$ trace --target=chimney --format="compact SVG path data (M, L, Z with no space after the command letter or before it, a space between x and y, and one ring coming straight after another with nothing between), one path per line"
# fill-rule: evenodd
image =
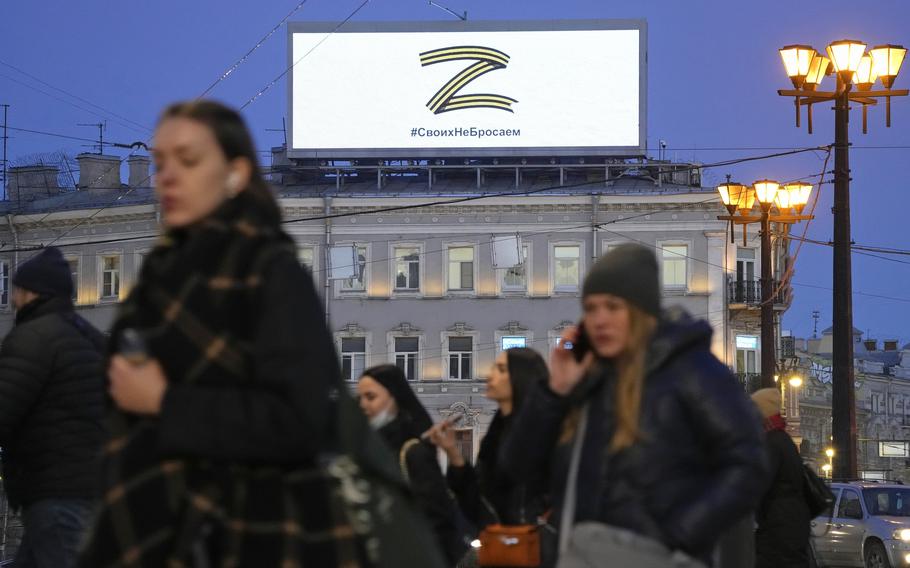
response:
M873 339L867 339L863 341L863 343L867 351L872 352L876 351L878 347L877 346L877 340Z
M884 341L884 351L898 351L898 340L892 339L888 339Z
M59 194L58 178L59 170L56 166L40 165L32 165L8 168L8 183L7 194L12 201L31 201L52 196Z
M150 187L150 178L149 174L150 158L144 155L133 155L127 159L129 174L129 179L128 184L130 188L143 187Z
M120 170L120 159L114 156L86 153L77 155L76 159L79 165L80 174L79 179L79 189L103 188L108 189L120 189L121 185Z

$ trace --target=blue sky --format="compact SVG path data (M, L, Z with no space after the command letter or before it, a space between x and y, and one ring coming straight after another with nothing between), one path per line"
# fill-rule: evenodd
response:
M830 41L847 37L868 42L910 44L910 3L898 0L799 2L772 0L760 2L677 0L628 1L448 0L443 3L476 19L646 18L649 28L648 146L656 148L658 139L667 140L670 158L711 162L766 152L731 148L815 146L833 142L833 113L821 104L816 110L816 134L794 128L792 102L777 96L776 89L788 87L776 49L788 43L807 43L821 49ZM141 125L153 126L157 114L167 102L197 96L293 8L299 0L242 1L238 0L78 1L8 1L0 5L0 60ZM853 239L856 243L910 249L907 224L910 148L910 99L895 99L892 111L893 128L885 129L882 110L870 111L870 134L861 135L858 111L851 126ZM910 257L895 257L907 264L854 255L854 291L892 299L855 295L854 325L878 338L910 339ZM0 103L10 104L10 126L92 138L96 131L76 124L98 122L89 105L79 109L20 85L27 82L61 98L67 98L0 64ZM784 319L784 326L803 336L812 333L812 310L821 311L820 329L831 325L831 292L806 286L831 287L831 251L827 247L805 244L798 258L794 304ZM234 105L243 104L286 68L285 32L282 28L213 92L213 96ZM744 182L762 178L791 179L818 173L822 164L818 156L803 155L712 170L704 182L714 184L727 173ZM283 80L244 111L262 150L281 143L281 133L265 130L279 127L286 110L286 88ZM435 20L452 18L423 0L371 0L353 20ZM86 150L79 142L15 132L10 142L10 157L61 150L74 154ZM363 0L308 0L293 21L341 21ZM823 187L816 220L810 224L809 238L831 240L831 185ZM143 139L149 134L133 124L109 119L106 139L125 142ZM910 87L910 62L895 87ZM357 77L340 77L356 88L372 88L357 83Z

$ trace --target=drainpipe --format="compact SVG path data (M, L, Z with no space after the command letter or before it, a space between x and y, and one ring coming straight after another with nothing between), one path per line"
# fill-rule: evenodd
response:
M7 214L7 218L8 224L14 240L14 248L13 273L18 270L19 246L19 240L17 231L11 214Z
M592 193L592 213L591 222L592 244L592 264L597 261L599 255L597 234L598 232L598 226L597 226L599 207L599 197L597 193Z
M331 232L332 226L330 217L331 213L331 197L325 195L324 200L325 229L324 236L325 244L324 253L323 276L326 326L330 328L330 310L331 284L329 268L331 237Z

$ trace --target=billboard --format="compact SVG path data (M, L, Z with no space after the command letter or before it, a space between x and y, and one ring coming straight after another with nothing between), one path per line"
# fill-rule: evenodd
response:
M289 89L289 158L379 158L628 155L643 155L646 142L646 23L642 20L574 20L570 21L536 21L349 23L333 34L334 23L293 23L288 25Z

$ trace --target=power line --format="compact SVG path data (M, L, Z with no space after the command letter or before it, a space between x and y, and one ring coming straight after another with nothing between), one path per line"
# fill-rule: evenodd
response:
M368 4L370 0L364 0L362 3L315 45L300 58L276 77L263 88L244 103L239 108L243 110L270 89L299 63L317 48L360 11L364 7Z
M90 114L101 119L107 120L111 118L85 107L62 98L29 84L13 78L7 75L0 74L0 78L3 78L37 92ZM120 123L123 127L137 132L141 132L143 135L147 134L147 128L145 131L141 131L135 127Z
M203 98L230 75L246 61L252 53L258 49L275 33L279 30L281 26L306 4L308 0L302 0L281 20L264 36L238 60L233 64L217 79L196 98L199 99Z

